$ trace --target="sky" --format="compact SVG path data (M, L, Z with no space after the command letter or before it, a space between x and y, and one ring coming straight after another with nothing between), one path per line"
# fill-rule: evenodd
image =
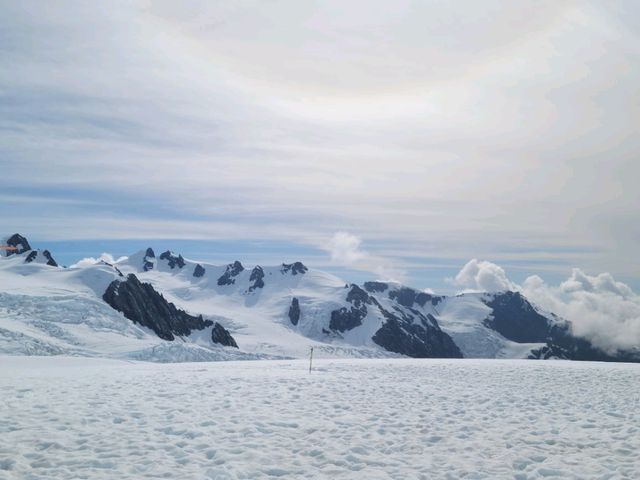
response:
M0 233L22 232L35 245L50 249L62 264L105 253L127 255L147 246L171 249L189 258L223 263L241 259L247 265L299 260L351 280L392 279L436 291L516 285L532 292L543 283L568 298L575 284L600 293L594 285L623 283L640 292L640 4L635 1L233 1L0 2ZM605 295L622 295L623 289L602 287Z

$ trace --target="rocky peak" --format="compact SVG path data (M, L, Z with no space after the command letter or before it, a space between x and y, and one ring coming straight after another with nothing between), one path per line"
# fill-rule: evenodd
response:
M424 307L428 301L435 307L442 299L442 297L433 295L406 287L402 287L400 288L389 292L389 298L406 307L413 307L414 303Z
M206 271L204 267L203 267L199 264L197 264L194 269L193 274L194 277L198 278L203 277Z
M4 244L13 249L7 250L0 250L0 255L4 252L7 257L16 254L22 254L28 252L24 259L24 263L31 263L35 261L38 263L44 263L50 266L58 267L58 264L53 257L49 250L33 250L26 237L22 236L21 234L15 233L8 238Z
M5 250L6 256L8 256L15 254L19 254L23 253L32 249L27 239L23 236L17 233L15 233L9 237L6 241L7 246L16 248L16 250Z
M44 263L49 266L57 267L59 266L53 257L49 250L30 250L24 260L24 263L31 263L35 261L38 263ZM15 252L10 253L16 253Z
M368 292L373 293L382 292L386 291L389 287L387 283L375 281L369 281L364 283L364 287Z
M483 302L492 309L492 315L483 321L484 325L496 331L509 340L521 343L545 342L549 337L553 324L549 319L538 312L520 292L507 291L491 295Z
M151 249L150 247L146 249L145 255L143 261L143 270L146 271L152 270L154 268L155 260L155 254L152 248Z
M371 305L373 301L369 294L357 285L352 284L345 300L353 305L350 308L344 307L331 312L331 317L329 326L331 330L342 332L349 330L361 325L368 312L367 305Z
M284 274L291 272L292 275L302 274L307 273L308 269L303 263L298 261L291 264L287 264L283 263L281 269L281 273Z
M249 287L249 291L251 292L259 288L263 288L265 284L264 283L264 275L265 277L264 270L259 266L255 266L250 275L250 281L254 283Z
M184 259L181 254L176 256L172 251L167 250L161 254L159 258L167 261L170 268L174 269L176 266L181 269L186 265Z
M417 358L462 358L462 353L448 334L441 330L435 318L430 315L425 317L417 312L411 312L417 315L411 318L397 315L386 310L378 305L386 321L372 338L374 342L389 351Z
M241 273L245 269L240 262L236 260L234 263L227 265L225 273L218 279L217 284L221 286L226 285L230 285L235 284L235 277Z

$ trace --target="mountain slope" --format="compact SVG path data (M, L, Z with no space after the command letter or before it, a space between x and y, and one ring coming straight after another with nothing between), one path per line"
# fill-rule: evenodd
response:
M42 263L28 261L33 249L19 253L0 258L0 352L13 354L105 356L119 358L149 359L159 361L209 360L255 358L255 356L223 348L218 340L225 338L227 343L233 340L223 328L210 320L202 320L203 328L191 331L175 342L168 342L159 337L151 324L135 323L105 302L102 297L110 286L118 285L125 280L118 268L102 262L87 267L66 269ZM172 311L177 318L186 318L187 314L171 307L157 292L146 290L144 298L153 299L157 308L153 321L162 322L166 311Z
M192 261L168 250L157 255L150 247L112 265L102 262L84 267L64 269L52 265L20 235L11 236L21 251L0 259L0 352L17 353L95 355L170 361L270 357L305 357L313 346L319 357L379 357L403 355L417 357L520 358L639 361L639 352L601 352L586 340L573 336L570 323L537 308L518 292L470 293L454 296L438 296L392 282L365 282L361 287L297 262L282 265L245 267L239 260L222 266ZM29 261L34 251L43 261Z

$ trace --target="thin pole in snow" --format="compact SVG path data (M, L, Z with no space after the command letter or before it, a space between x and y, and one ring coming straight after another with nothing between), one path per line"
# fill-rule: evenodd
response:
M311 347L310 350L310 360L309 369L309 373L311 373L312 369L312 365L313 351L313 347Z

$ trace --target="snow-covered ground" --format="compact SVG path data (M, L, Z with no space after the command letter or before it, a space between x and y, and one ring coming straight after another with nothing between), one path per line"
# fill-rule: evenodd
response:
M143 478L218 479L304 478L349 479L411 479L640 478L640 365L506 360L417 360L409 359L319 360L310 375L305 360L164 364L90 358L0 356L0 479Z

